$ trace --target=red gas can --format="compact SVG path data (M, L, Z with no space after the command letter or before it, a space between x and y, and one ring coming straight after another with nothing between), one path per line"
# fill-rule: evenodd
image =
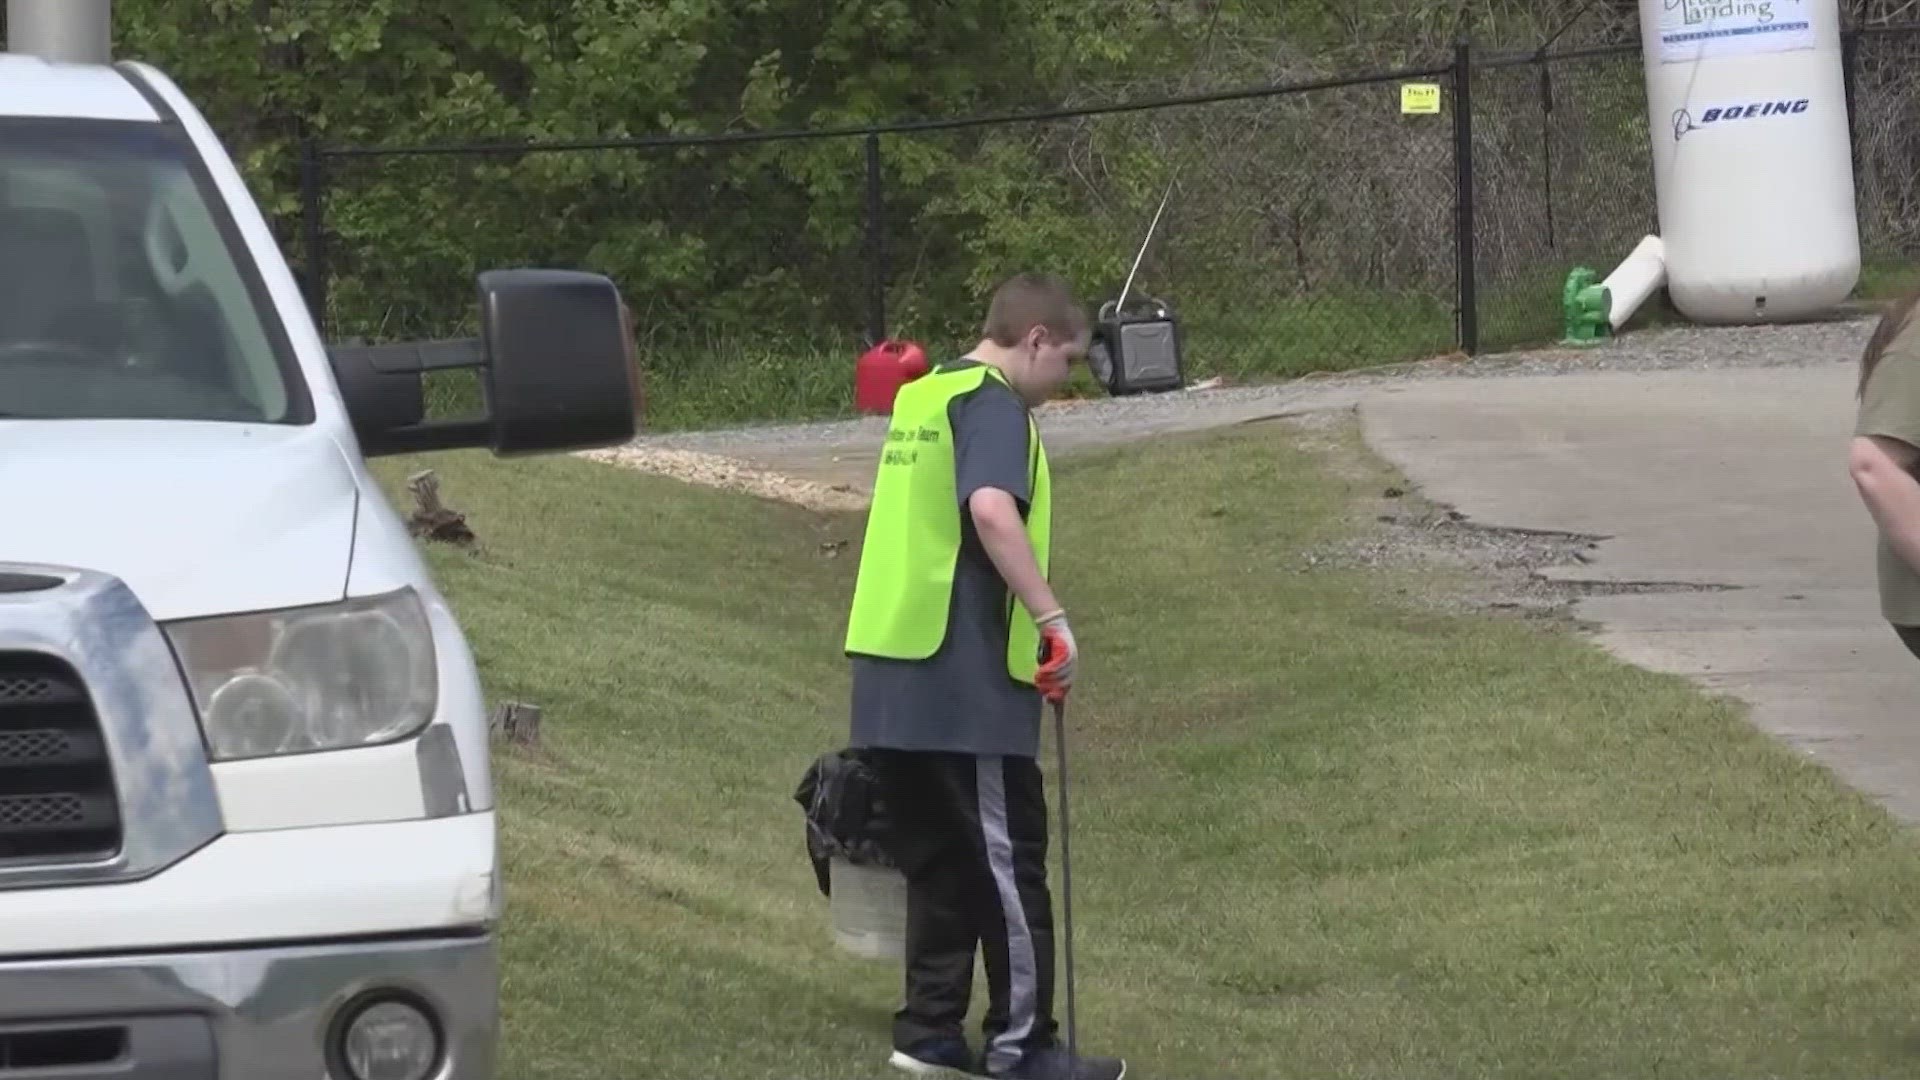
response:
M923 348L917 343L888 340L877 344L860 357L856 364L855 381L856 409L862 413L885 414L891 413L895 396L900 386L927 373L929 367Z

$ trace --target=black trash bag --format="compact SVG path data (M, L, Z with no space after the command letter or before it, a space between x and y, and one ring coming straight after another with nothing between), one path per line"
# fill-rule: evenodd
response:
M875 771L859 750L845 749L822 755L808 767L794 796L805 812L807 850L822 894L830 896L830 861L837 857L855 865L892 868L897 865L888 848L889 837L886 812Z

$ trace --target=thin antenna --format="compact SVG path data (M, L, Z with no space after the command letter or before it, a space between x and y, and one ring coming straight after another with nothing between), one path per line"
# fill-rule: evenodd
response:
M1170 181L1143 241L1136 255L1115 306L1115 311L1122 314L1125 310L1125 303L1138 270L1154 235L1173 190L1173 182Z

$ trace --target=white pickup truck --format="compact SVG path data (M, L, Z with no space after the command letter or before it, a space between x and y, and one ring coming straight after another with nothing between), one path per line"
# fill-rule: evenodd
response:
M631 341L614 284L585 272L511 270L479 276L480 338L428 348L327 349L272 234L215 132L171 80L145 64L70 64L0 55L0 1080L478 1080L493 1077L498 1024L495 925L503 906L485 713L473 657L404 528L364 465L369 454L471 446L512 454L606 445L631 437L635 424ZM484 420L428 422L420 403L423 368L475 365L488 398Z

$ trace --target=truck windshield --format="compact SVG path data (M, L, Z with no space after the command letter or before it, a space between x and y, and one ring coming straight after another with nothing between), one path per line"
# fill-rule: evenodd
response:
M282 423L304 421L306 400L296 367L259 277L186 136L170 126L123 121L0 119L0 419L159 419Z

